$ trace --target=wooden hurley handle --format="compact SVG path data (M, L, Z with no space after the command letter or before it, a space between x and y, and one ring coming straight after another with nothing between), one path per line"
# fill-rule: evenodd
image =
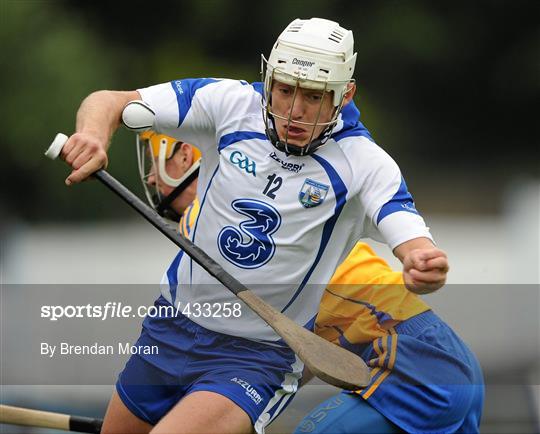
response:
M43 411L22 408L4 405L0 405L0 421L4 423L17 425L30 426L49 428L65 430L69 430L69 422L70 416L66 414L55 413Z
M59 413L50 412L4 405L0 405L0 423L27 426L56 429L68 431L72 431L92 433L97 434L101 432L102 420Z

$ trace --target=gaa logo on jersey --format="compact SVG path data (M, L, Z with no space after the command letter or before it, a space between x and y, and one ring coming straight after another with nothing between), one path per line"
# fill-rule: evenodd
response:
M231 153L229 160L232 163L237 166L241 169L246 171L246 173L251 174L256 178L256 165L255 161L250 160L250 158L244 155L239 151L235 151Z
M329 186L315 181L308 178L306 178L298 196L300 202L305 208L309 208L317 206L321 204L324 200L329 190Z

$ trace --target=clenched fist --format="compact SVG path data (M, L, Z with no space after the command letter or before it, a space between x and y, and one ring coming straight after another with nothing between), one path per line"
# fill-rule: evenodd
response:
M418 294L425 294L433 292L440 288L445 284L449 266L446 253L438 248L433 247L431 248L424 248L411 250L403 259L403 276L406 286L409 290Z

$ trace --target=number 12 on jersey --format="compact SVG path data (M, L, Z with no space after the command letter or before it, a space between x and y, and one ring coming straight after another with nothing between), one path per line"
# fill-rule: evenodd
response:
M267 177L268 181L268 182L263 191L263 194L267 196L272 199L276 199L276 191L281 188L283 181L283 179L275 174L272 174Z

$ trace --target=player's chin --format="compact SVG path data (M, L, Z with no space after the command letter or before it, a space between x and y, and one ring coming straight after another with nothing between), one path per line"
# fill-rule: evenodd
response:
M308 142L307 139L303 140L294 139L288 138L287 141L288 144L294 145L299 147L303 147L307 146Z
M309 138L309 136L307 133L303 134L289 134L283 133L281 134L280 135L280 140L289 144L301 147L307 146Z

